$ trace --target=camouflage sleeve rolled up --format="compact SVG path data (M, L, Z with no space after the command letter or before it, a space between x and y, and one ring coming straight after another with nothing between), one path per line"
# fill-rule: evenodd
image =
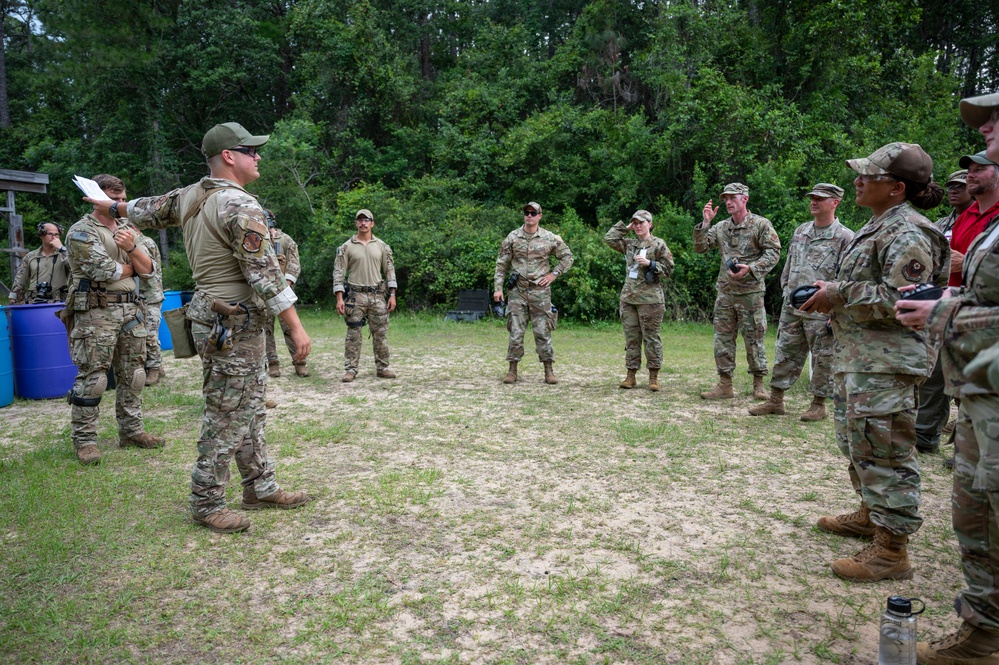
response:
M389 244L382 243L383 249L382 268L382 274L388 289L397 289L397 285L393 254Z
M70 261L75 270L79 270L88 279L94 282L109 282L117 280L121 277L124 268L108 254L100 238L94 230L94 224L101 224L95 219L88 215L71 227L67 233L67 240L66 244ZM93 223L88 223L88 219L93 219Z
M494 292L502 292L507 273L511 264L513 255L512 240L512 233L502 241L499 253L496 262L494 277Z
M296 283L301 273L299 250L297 243L289 236L285 233L285 241L287 244L285 251L287 259L287 263L285 269L285 274L286 280Z
M347 242L337 248L335 257L333 273L334 293L345 291L345 282L347 267Z
M216 194L206 205L217 206L219 222L223 230L223 237L228 237L231 250L247 282L272 313L280 314L298 299L288 286L274 251L273 244L264 240L269 234L264 211L253 197L241 190L228 189Z
M717 245L717 233L718 225L711 226L706 222L702 222L694 226L693 236L694 240L694 250L698 253L706 253L711 249Z

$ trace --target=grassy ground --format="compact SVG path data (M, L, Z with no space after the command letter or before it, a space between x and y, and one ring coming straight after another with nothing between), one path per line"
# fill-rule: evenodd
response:
M740 357L737 399L705 403L696 395L715 382L709 327L694 325L663 328L667 356L662 392L629 391L616 388L623 375L623 336L618 326L566 327L555 333L559 385L546 386L536 361L522 363L522 382L504 386L505 329L497 320L464 325L408 316L394 317L389 339L398 380L376 379L367 335L357 382L341 384L344 324L329 311L304 315L313 341L312 378L292 377L285 352L285 376L271 381L267 439L283 487L308 490L317 499L302 510L250 512L253 528L243 535L217 535L191 524L185 509L202 404L198 362L167 357L165 382L145 392L146 428L169 439L165 450L118 450L111 399L105 398L101 422L103 464L83 469L73 456L64 401L18 402L4 410L0 438L0 661L23 663L317 663L876 663L878 617L886 597L896 593L926 600L921 630L932 637L957 626L949 604L961 585L956 541L950 527L950 477L939 456L923 456L924 526L911 544L915 581L864 585L841 582L829 572L828 562L859 550L857 542L831 536L812 527L818 515L853 510L856 503L828 421L806 425L795 417L810 403L802 381L788 393L789 416L750 419L749 378ZM238 480L232 480L228 498L239 501Z

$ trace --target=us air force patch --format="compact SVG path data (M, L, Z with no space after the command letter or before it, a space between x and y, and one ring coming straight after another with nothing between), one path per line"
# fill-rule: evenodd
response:
M902 273L905 279L911 282L918 283L922 281L922 276L925 271L926 266L916 259L913 259L902 267Z
M255 254L259 252L263 246L264 240L262 235L253 231L245 231L242 242L242 248L247 252L251 254Z

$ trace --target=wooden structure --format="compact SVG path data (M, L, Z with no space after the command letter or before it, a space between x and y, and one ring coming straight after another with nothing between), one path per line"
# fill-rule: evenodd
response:
M6 205L0 208L0 214L6 219L8 227L9 249L2 250L10 253L11 269L11 276L16 275L22 257L26 252L24 242L24 237L22 217L16 214L14 192L46 193L49 180L49 175L40 173L0 169L0 191L6 192Z

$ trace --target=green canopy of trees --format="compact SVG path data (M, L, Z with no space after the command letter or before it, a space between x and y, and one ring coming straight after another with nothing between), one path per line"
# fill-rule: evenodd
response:
M250 187L301 246L304 272L297 289L306 301L323 301L330 294L333 252L353 232L352 214L362 206L375 212L377 233L394 247L404 306L420 308L453 304L458 288L490 288L495 256L502 237L522 222L518 209L529 199L545 206L544 225L561 233L577 256L576 267L554 287L562 312L580 320L614 316L624 263L600 241L605 228L642 207L656 215L655 233L668 241L678 265L667 291L674 316L695 317L710 311L717 257L693 254L691 232L702 205L728 182L741 180L751 187L750 209L771 219L784 241L809 217L803 195L818 180L851 187L846 158L863 156L889 141L919 142L935 159L936 179L944 180L961 155L982 149L981 139L961 124L956 109L960 97L999 89L999 61L994 36L999 14L996 3L916 0L296 0L0 0L0 167L48 173L52 182L48 195L18 195L18 208L28 227L44 220L70 225L86 210L69 178L109 171L125 179L130 196L153 195L192 182L205 173L200 138L216 122L234 121L273 138L262 152L261 179ZM172 234L166 286L190 286L182 246ZM839 217L855 229L867 218L847 194Z

